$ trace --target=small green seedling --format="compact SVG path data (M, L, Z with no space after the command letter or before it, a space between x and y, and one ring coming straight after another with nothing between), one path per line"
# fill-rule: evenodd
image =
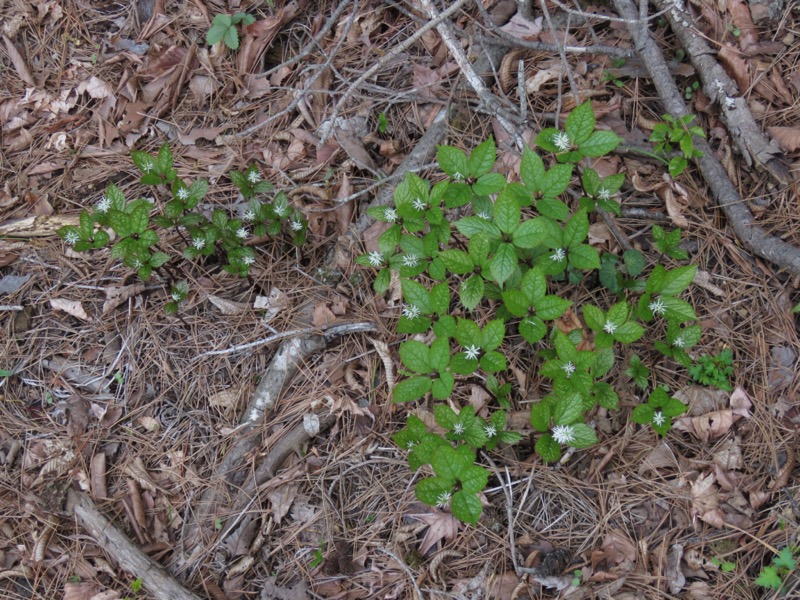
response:
M727 573L733 572L736 568L736 563L729 561L725 561L719 557L715 557L711 559L712 564L719 568L722 572Z
M666 435L672 424L672 419L682 414L687 410L687 406L675 398L669 396L667 392L661 388L656 388L649 397L647 403L637 406L630 417L633 422L645 425L651 425L654 430L662 437Z
M755 584L768 589L781 590L787 577L797 566L798 547L794 546L790 546L782 549L777 556L772 557L772 565L763 567L758 577L755 581Z
M571 585L574 587L579 587L582 581L583 573L582 569L578 569L574 571L572 580L571 581Z
M627 369L625 370L625 374L632 379L636 386L645 391L649 387L650 369L643 364L641 360L637 355L632 355L629 360Z
M662 115L663 122L656 125L649 139L655 143L656 156L667 163L671 177L676 177L682 173L688 165L688 160L701 157L703 153L695 148L693 136L705 138L705 133L700 126L691 126L690 123L695 119L694 115L686 115L678 119L668 114ZM668 157L676 150L673 144L677 144L682 154L671 158Z
M388 119L385 113L383 112L378 115L378 130L381 134L385 134L388 128Z
M217 14L213 20L212 25L207 34L206 39L207 43L212 46L222 41L232 50L237 50L240 44L239 35L237 28L238 25L246 26L255 22L255 17L246 13L240 12L232 15L222 14Z
M308 566L313 569L320 565L324 559L324 553L328 544L324 540L320 542L320 546L312 551L312 559Z
M684 92L684 97L687 101L692 99L694 95L700 88L700 81L694 81L689 85L685 87Z
M731 379L734 373L733 366L733 356L730 348L726 348L716 355L705 355L700 357L695 364L689 368L689 373L693 380L698 383L705 386L713 386L725 391L732 391Z

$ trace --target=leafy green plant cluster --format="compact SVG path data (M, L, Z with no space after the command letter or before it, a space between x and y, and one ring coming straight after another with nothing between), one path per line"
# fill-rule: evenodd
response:
M214 16L211 27L207 33L206 38L207 45L213 46L221 41L231 50L237 50L240 45L239 34L236 26L246 26L255 22L255 17L243 12L239 12L232 15L224 14L218 14Z
M716 355L705 355L700 357L689 369L689 374L695 382L705 386L712 386L727 391L732 391L731 379L734 373L733 366L733 356L730 348L726 348Z
M476 522L482 512L478 495L488 481L488 471L475 464L477 451L516 442L520 435L506 430L506 411L511 405L511 383L507 380L509 347L522 344L551 392L531 406L530 421L536 434L535 451L545 462L559 461L565 448L585 448L597 442L595 430L587 423L596 407L617 410L620 399L608 381L616 364L619 347L637 343L650 328L656 351L688 367L692 363L687 351L697 344L702 333L693 308L679 297L693 282L695 266L669 268L659 263L651 267L643 254L632 250L620 260L602 260L597 250L587 243L591 211L620 212L616 197L623 183L623 174L602 177L588 166L576 173L577 162L609 154L621 141L613 132L595 130L595 117L588 102L573 110L562 129L543 129L535 144L544 151L546 160L531 148L523 150L519 182L507 182L505 177L493 171L497 152L491 137L468 154L454 147L439 146L437 162L447 177L435 184L409 173L395 191L393 206L372 207L368 214L387 225L374 251L358 257L359 264L376 270L375 291L385 293L397 273L404 303L396 331L405 334L423 334L399 345L404 378L393 390L394 402L413 402L429 394L437 402L451 398L458 383L478 383L491 393L497 405L482 418L469 406L434 404L437 431L432 432L414 415L393 439L408 450L412 470L429 465L432 476L421 479L415 488L418 499L434 506L449 506L454 515L465 522ZM606 308L587 303L580 307L585 326L570 329L561 318L574 302L558 294L571 283L593 288L595 270L616 300ZM636 414L636 420L664 435L685 406L658 387ZM665 257L678 253L679 236L663 233L655 243ZM644 390L649 386L649 371L640 362L629 361L636 380ZM577 178L582 189L574 211L561 197Z
M705 133L701 127L691 124L694 119L694 115L686 115L678 119L668 114L662 115L663 122L656 125L649 139L655 143L656 155L661 157L667 165L671 176L676 177L682 173L688 165L688 161L703 156L703 153L695 148L693 137L705 138ZM681 154L677 156L669 157L676 149L676 144ZM691 94L691 88L687 88L687 93Z
M758 577L755 581L756 585L766 588L780 591L784 586L787 576L797 568L798 547L794 546L789 546L780 550L777 556L773 556L771 564L763 567Z
M163 197L163 202L153 202L144 198L128 201L116 184L110 183L101 199L91 211L83 209L79 217L79 226L63 226L58 232L64 242L78 252L101 249L111 245L111 256L135 271L142 281L147 281L154 272L161 272L171 284L171 299L165 307L168 314L174 314L190 292L185 278L178 277L169 264L173 258L161 248L161 239L171 231L185 244L181 256L188 261L217 259L228 273L246 277L255 259L254 251L244 243L251 237L288 235L297 246L306 241L308 224L301 212L291 207L287 196L279 191L270 202L262 202L256 198L272 190L271 183L262 179L258 166L252 165L245 172L233 171L228 175L249 204L241 217L231 217L227 211L219 209L204 211L199 207L208 190L208 181L200 179L187 183L178 178L169 144L164 143L155 156L139 151L131 151L132 160L141 174L140 183L154 188L154 195Z

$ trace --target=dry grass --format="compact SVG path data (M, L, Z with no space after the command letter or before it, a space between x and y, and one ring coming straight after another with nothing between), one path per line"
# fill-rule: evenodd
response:
M148 57L112 49L122 39L136 40L142 30L130 8L114 4L41 2L34 7L0 0L0 20L9 41L0 53L0 120L0 224L28 216L73 215L95 203L109 180L132 198L144 193L128 155L130 146L150 151L172 138L179 177L212 179L207 208L233 206L236 192L223 173L256 161L281 190L314 185L291 196L313 221L310 242L300 251L272 241L256 246L257 262L250 279L238 280L211 263L188 272L193 292L179 318L163 316L164 288L154 281L104 316L106 293L137 281L106 253L68 254L54 236L22 235L23 249L0 245L0 277L30 277L0 303L24 305L27 312L0 311L0 367L17 375L0 381L0 545L2 598L87 598L106 590L114 597L130 595L135 574L105 560L102 550L61 511L64 490L89 485L93 456L106 455L107 498L95 498L106 515L154 557L175 570L183 526L235 436L235 427L275 347L204 358L200 354L269 336L252 301L276 288L287 294L291 305L268 324L277 332L304 326L302 311L321 303L342 308L346 319L379 323L378 338L397 349L393 326L398 309L372 292L367 275L353 264L340 266L341 278L327 279L331 240L349 227L371 195L348 207L334 201L373 184L374 175L353 165L342 149L311 175L319 154L308 138L351 81L419 26L408 5L363 1L355 19L349 7L326 38L264 90L238 71L235 56L200 53L180 86L167 78L150 99L146 85L169 70L153 67L157 57L185 50L205 35L204 8L212 17L221 7L193 2L170 8L147 37ZM447 532L424 555L418 551L446 515L414 499L414 475L389 436L403 426L410 407L391 405L382 362L366 336L351 336L308 361L265 423L253 433L265 441L241 469L251 471L278 438L322 402L342 403L336 426L287 462L279 475L262 486L250 517L263 542L255 551L227 541L204 561L178 574L203 597L259 598L266 581L285 587L305 583L309 597L374 598L467 597L470 584L494 598L554 597L557 593L513 574L505 496L500 486L509 473L516 554L539 565L552 549L566 549L565 572L581 568L589 580L562 598L757 598L772 597L752 583L775 549L797 543L800 488L791 473L774 487L785 464L793 465L800 412L795 361L779 367L777 352L800 354L797 320L791 315L795 283L740 248L698 174L690 170L679 180L688 193L681 210L692 263L708 273L721 295L695 284L684 297L694 305L706 331L695 355L733 348L737 382L753 401L752 415L711 441L674 430L664 442L626 419L641 393L619 374L620 413L593 415L602 443L550 468L533 459L529 440L492 456L500 471L491 477L481 524ZM470 149L490 134L503 138L491 119L468 108L473 100L432 35L387 66L355 95L343 118L365 117L373 132L382 111L390 124L383 147L365 145L378 168L390 174L423 131L432 106L451 101L456 108L448 143ZM647 79L628 79L622 89L600 81L608 58L569 57L569 66L582 90L603 90L592 99L618 123L636 130L637 115L656 120L661 111ZM755 207L761 226L800 246L797 186L777 188L761 171L734 163L739 191ZM774 57L751 100L764 127L798 127L797 96L787 102L774 76L794 74L800 54L797 43ZM269 70L303 51L334 9L333 4L306 10L281 27L256 72ZM549 124L554 111L571 109L565 80L553 77L527 99L532 131ZM525 379L513 400L518 413L547 391L528 348L516 344L507 357ZM231 137L286 107L325 61L343 31L349 31L332 59L331 68L307 94L307 102L242 140ZM692 488L711 474L731 485L715 489L728 525L717 527L703 521ZM654 381L679 391L690 383L686 371L648 354ZM629 240L655 260L647 221L622 217L617 223ZM663 171L628 154L611 165L642 177L643 188L660 183ZM562 290L575 303L609 304L611 296L598 286ZM525 52L526 77L562 66L551 54ZM624 206L665 209L658 193L627 189ZM229 137L182 145L176 135L224 125ZM670 551L682 550L683 590L671 590ZM90 318L81 320L50 307L54 299L80 302ZM630 44L624 30L602 26L594 31L604 44ZM113 92L97 98L75 89L95 76ZM698 104L704 128L728 141L712 112ZM243 303L238 314L223 315L208 296ZM786 11L780 34L800 30L797 11ZM36 85L28 86L7 44L15 46ZM251 554L256 560L237 577L230 574L238 560ZM724 574L709 562L715 557L733 562L736 570ZM718 463L722 451L741 457L728 471ZM518 106L516 86L494 91ZM581 41L593 39L580 24L571 30ZM466 386L452 397L457 404L469 401ZM28 87L41 95L20 102ZM600 249L617 249L613 238ZM794 574L790 595L800 589ZM179 253L178 240L164 242Z

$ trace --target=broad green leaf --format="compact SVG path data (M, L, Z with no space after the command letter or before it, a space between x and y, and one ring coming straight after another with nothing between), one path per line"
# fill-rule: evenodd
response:
M591 304L586 304L582 307L584 319L588 327L593 330L598 332L603 330L606 319L605 315L601 309Z
M477 234L470 239L468 249L468 253L473 262L474 265L483 265L486 261L491 245L488 237L483 234Z
M387 268L383 268L378 274L373 284L373 288L378 294L382 294L387 291L390 285L391 281L391 271Z
M577 394L572 394L557 399L553 408L553 417L555 425L570 425L582 419L584 410L581 397Z
M553 141L556 135L560 133L558 129L552 128L544 128L537 136L535 142L536 145L545 150L552 153L558 153L562 151Z
M602 184L602 188L609 192L611 194L618 192L621 188L624 182L625 177L624 173L618 173L609 176L603 179Z
M553 463L558 461L561 457L561 450L559 444L553 439L551 434L547 433L542 436L536 441L535 448L536 453L540 456L545 463Z
M569 249L568 254L570 264L575 268L581 270L594 270L600 268L600 259L598 251L593 247L587 244L579 244L579 245Z
M141 248L145 250L159 242L159 238L156 232L152 230L146 230L141 233L138 241Z
M564 228L564 237L563 235L564 244L569 248L574 248L581 244L586 240L589 230L589 223L587 213L585 209L581 209L567 222Z
M549 431L551 420L551 412L549 404L547 401L541 401L531 405L530 420L533 429L543 433Z
M489 266L489 271L496 282L501 286L513 275L517 268L517 258L516 251L513 245L508 243L504 243L499 246L497 251Z
M482 506L480 500L476 494L464 490L460 490L454 494L450 504L451 513L464 523L475 524L479 521L482 511Z
M411 340L401 343L399 351L400 359L406 368L416 373L422 374L426 374L434 370L431 365L430 348L423 343L415 340Z
M431 388L432 382L429 377L421 376L416 376L402 381L395 386L392 393L394 402L407 402L417 400L426 394Z
M618 326L627 321L629 313L629 305L624 301L615 304L609 309L606 320Z
M524 147L520 167L520 178L528 190L532 192L538 192L541 188L542 181L545 172L545 168L542 159L534 152L530 148Z
M506 370L507 366L506 360L504 355L496 351L491 351L484 354L480 359L479 363L482 370L488 373L494 373Z
M431 463L434 470L438 476L447 479L457 479L459 474L468 466L474 463L475 457L474 453L468 448L464 446L460 446L455 450L451 447L447 447L443 446L441 451L434 456ZM467 406L461 410L459 417L463 417L462 413L472 406Z
M512 234L519 224L520 220L520 209L516 200L509 195L505 194L500 194L495 202L494 211L494 222L503 233Z
M539 217L522 222L515 230L512 235L513 242L518 248L530 249L549 244L548 243L552 229L545 217Z
M565 130L575 145L579 145L586 141L593 132L595 125L595 117L589 99L572 110L565 123Z
M606 375L613 368L615 361L615 356L613 351L610 347L603 349L597 349L594 351L595 357L591 366L592 374L595 378L600 378Z
M440 167L447 175L456 180L465 179L469 173L469 166L466 154L461 150L457 148L449 146L437 146L437 158Z
M94 223L89 213L84 208L79 215L79 229L78 227L79 234L82 240L89 240L93 237L94 229Z
M468 175L476 179L490 172L495 163L496 157L496 149L493 137L489 136L487 140L477 146L470 155L468 162Z
M133 150L131 153L132 160L141 173L146 174L155 172L156 167L156 160L152 156L145 152ZM121 207L117 209L121 211ZM113 206L113 199L112 201L112 208Z
M464 183L447 181L448 185L443 197L444 203L446 208L455 208L463 206L469 203L473 196L471 188Z
M479 364L478 360L472 359L467 359L464 352L459 352L452 356L450 363L451 372L458 375L469 375L477 369Z
M166 173L173 165L173 155L168 143L164 143L160 148L157 155L157 161L159 172Z
M441 283L433 286L429 293L431 313L441 315L449 313L450 301L450 293L449 286L445 283Z
M460 473L458 477L459 481L461 481L463 489L469 492L478 493L484 490L488 482L489 472L484 468L477 465L470 465Z
M458 419L458 414L450 407L444 404L436 404L434 407L434 418L439 425L446 430L452 430Z
M597 436L595 431L584 423L577 423L572 426L573 428L574 441L570 443L570 446L579 449L588 447L597 443Z
M401 285L405 302L419 309L422 314L426 315L432 312L431 307L429 291L420 283L412 279L401 279Z
M446 337L436 338L430 347L429 361L430 366L433 370L441 373L445 371L450 359L450 346L449 341Z
M555 295L547 295L540 299L534 301L533 304L536 311L536 315L542 319L547 320L553 320L559 318L572 304L572 302Z
M776 567L772 566L764 566L759 575L754 582L756 585L770 589L778 590L783 586L783 581L781 577L778 573Z
M657 263L647 280L645 289L648 294L658 294L662 292L666 283L667 270L661 265Z
M570 217L570 208L562 201L555 198L543 198L536 203L536 210L543 216L559 221L564 221Z
M501 239L501 231L494 223L487 221L480 217L473 216L464 217L456 221L455 225L459 232L463 234L465 237L470 238L477 234L483 234L490 240Z
M696 320L697 318L694 308L688 302L672 296L665 296L663 295L658 298L664 306L666 311L663 317L671 321L675 321L679 323Z
M453 375L449 372L441 372L439 378L433 380L431 391L433 398L442 400L449 398L452 394L455 380Z
M223 40L226 46L232 50L237 50L239 47L239 37L238 33L237 28L232 26L224 33Z
M469 310L474 310L483 298L485 286L483 278L478 275L473 275L461 284L459 291L459 299L463 306Z
M578 356L575 344L563 333L559 330L556 330L555 334L554 343L558 357L562 360L572 362L574 365L578 360Z
M639 340L645 332L644 328L640 325L634 322L629 321L621 325L614 331L613 336L619 343L629 344Z
M524 317L528 315L530 304L530 300L522 291L515 289L510 289L502 292L503 301L506 308L512 316L519 317Z
M639 406L635 407L631 414L631 420L635 423L646 425L651 425L656 410L648 404L640 404Z
M503 190L507 182L505 177L501 174L497 173L489 173L482 176L471 186L474 194L481 196L486 196L499 193Z
M108 212L109 219L109 223L111 227L118 236L122 238L129 236L133 233L132 221L131 216L124 212L112 209Z
M574 166L566 164L557 164L550 168L545 174L542 180L541 191L543 197L549 197L553 198L562 194L568 187L572 177Z
M466 274L472 272L475 266L473 261L467 253L461 250L455 249L447 249L439 252L439 257L442 261L446 269L452 273L457 274Z
M519 325L519 332L528 343L532 345L535 344L543 339L547 332L544 322L539 317L533 316L522 320Z
M660 291L662 294L676 296L687 289L694 279L697 269L696 265L688 265L690 266L681 267L668 271L664 276L664 284Z
M621 142L621 138L611 131L595 131L588 139L579 145L579 150L584 156L593 157L599 157L607 155L615 149Z
M618 410L619 398L616 392L610 384L603 382L596 382L593 387L594 396L597 402L600 406L609 410Z
M597 196L601 183L601 179L598 173L593 168L585 168L581 177L581 182L584 190L587 195L592 197Z
M459 344L465 348L473 346L481 348L482 340L482 333L479 326L475 322L470 319L460 318L457 323L455 337Z
M505 334L505 325L502 319L494 319L496 320L489 321L482 330L480 347L485 351L489 351L494 350L502 344Z
M208 188L208 184L207 180L201 179L192 182L188 189L190 198L197 199L197 200L201 199L206 195Z
M452 493L452 489L455 482L442 477L433 477L423 479L416 484L415 491L416 498L431 506L436 506L448 494Z
M629 276L636 277L643 271L646 265L646 260L643 254L639 250L631 249L624 252L623 256L623 260Z

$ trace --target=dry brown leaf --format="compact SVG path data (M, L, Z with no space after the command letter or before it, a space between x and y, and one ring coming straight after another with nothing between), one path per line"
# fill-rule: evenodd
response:
M361 140L352 132L338 127L334 128L334 136L344 151L355 163L358 168L374 172L376 168L375 164L372 158L365 148Z
M309 592L305 581L302 581L290 587L285 587L277 586L275 582L278 577L270 577L264 582L261 594L261 600L310 600Z
M132 297L138 295L146 290L146 286L143 282L123 287L105 288L106 298L100 314L105 315Z
M84 582L76 583L66 582L64 586L63 600L87 600L95 596L101 587L96 583L90 582Z
M76 318L86 321L90 321L90 318L84 309L81 302L72 300L62 299L52 299L50 302L51 307L56 310L61 310Z
M32 87L36 85L28 67L24 59L11 40L5 35L3 35L3 40L5 44L7 53L20 79L27 85Z
M793 152L800 149L800 127L794 126L792 127L768 127L767 129L769 133L783 151L788 152Z
M165 494L168 493L157 485L151 477L144 464L142 458L137 456L134 460L128 462L122 471L134 480L144 489L153 493L158 492Z
M223 126L210 128L193 128L186 134L178 134L179 141L184 145L194 145L198 139L213 141L222 133L230 127L224 124ZM213 93L213 88L210 92ZM192 81L197 78L196 76Z
M147 522L144 505L140 491L136 481L132 479L128 479L127 482L129 498L130 498L132 504L134 517L138 526L144 531L147 527Z
M236 528L231 534L227 536L222 545L227 553L229 558L233 558L249 554L249 549L256 535L258 522L252 513L248 513L242 519Z
M291 306L291 301L288 295L281 290L273 287L268 296L257 296L254 302L253 308L257 310L264 310L265 312L262 318L262 322L266 325L272 322L279 313Z
M712 473L705 476L701 476L691 485L692 511L693 516L698 517L705 522L713 526L720 528L724 526L724 519L722 511L720 509L720 500L715 477Z
M684 550L683 546L679 544L673 544L669 550L667 563L665 571L665 576L669 586L670 591L673 595L677 595L683 588L686 582L686 578L681 569L681 560L683 556Z
M209 397L208 401L211 406L218 408L227 413L235 409L240 396L240 390L234 389L227 389L213 394Z
M314 326L321 327L333 323L336 319L335 315L328 307L325 302L318 302L313 309L312 320Z
M509 22L499 28L506 33L523 40L533 41L541 34L543 27L543 17L538 17L533 21L528 20L518 12L511 18Z
M592 568L596 569L597 565L604 561L609 567L625 563L634 564L636 557L636 547L624 532L618 529L611 529L606 535L602 544L601 549L592 552L591 560Z
M272 516L275 521L276 525L280 525L282 520L288 513L297 494L299 488L299 484L293 484L287 483L268 493L267 498L270 502L270 509Z
M207 298L215 307L219 309L222 314L228 316L239 315L248 309L247 305L243 303L239 303L214 295L208 295Z
M239 50L236 56L238 70L241 75L251 73L259 59L268 48L284 24L292 20L301 8L300 3L295 0L290 0L273 16L258 20L244 28L245 33Z
M427 524L428 528L424 537L420 544L419 551L420 555L425 556L430 549L440 540L444 540L449 542L454 540L460 526L458 519L451 514L440 511L421 514L413 514L408 516Z

